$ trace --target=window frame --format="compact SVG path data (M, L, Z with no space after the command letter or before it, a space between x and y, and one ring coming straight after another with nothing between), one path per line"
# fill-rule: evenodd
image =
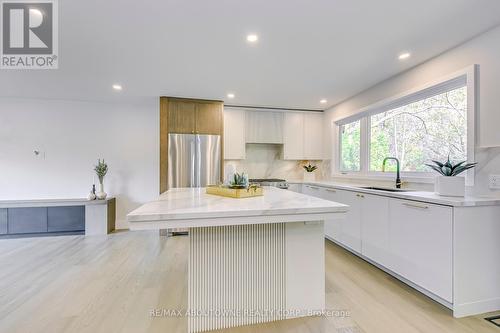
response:
M332 171L332 176L337 177L373 179L391 179L395 176L391 172L373 171L370 170L370 158L371 116L385 111L390 110L461 87L466 86L467 92L467 162L474 162L476 141L476 133L477 85L477 77L479 69L479 65L473 65L466 68L419 87L376 103L361 109L353 115L334 122L336 144L334 144L334 154L335 158L334 167ZM340 126L359 120L361 128L360 139L361 143L360 152L360 171L342 171L340 167L341 165L341 137ZM429 183L434 182L435 172L415 172L401 171L401 175L408 181L412 181ZM466 183L467 186L474 186L475 173L474 168L469 170L465 173Z
M362 168L361 159L362 161L361 155L363 154L362 147L363 146L362 141L363 140L362 135L363 119L354 119L353 121L345 123L338 125L338 129L339 137L338 136L339 144L339 161L338 168L340 172L345 173L357 173L361 172ZM359 121L360 123L360 155L359 170L342 170L342 134L341 127L348 124L356 122Z

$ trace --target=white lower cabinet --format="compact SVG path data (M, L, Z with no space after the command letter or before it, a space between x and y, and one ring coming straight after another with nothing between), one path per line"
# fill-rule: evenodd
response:
M319 188L321 187L310 185L303 185L302 188L302 193L308 195L321 198L322 196L322 189Z
M351 206L344 218L325 222L325 235L329 238L357 253L388 269L448 302L453 303L452 262L452 238L453 208L451 207L397 199L383 196L360 193L352 191L333 189L319 186L303 185L302 193Z
M452 302L452 234L453 212L451 207L430 204L396 199L391 199L389 205L389 233L388 237L390 254L389 269L449 302Z
M389 246L389 229L390 225L389 218L389 198L381 196L371 195L365 194L362 201L361 216L361 252L364 256L385 267L388 268L390 259L391 258Z
M328 220L324 222L325 235L332 240L339 242L341 241L342 226L344 219L335 218L337 219ZM339 199L340 195L339 190L327 188L321 188L321 198L332 201L336 202L340 202L341 199Z
M338 242L358 253L361 253L361 215L363 195L359 193L350 191L339 190L337 193L338 195L338 202L345 204L349 206L349 210L344 218L340 220L341 222L341 230Z
M302 193L302 184L294 183L290 183L292 184L289 184L288 190L299 193Z

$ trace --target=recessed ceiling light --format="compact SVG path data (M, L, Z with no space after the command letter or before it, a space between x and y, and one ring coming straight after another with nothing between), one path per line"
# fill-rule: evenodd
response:
M227 96L229 99L233 99L235 96L236 95L232 93L228 93Z
M258 35L254 34L250 34L248 35L247 36L247 42L254 43L258 41Z
M408 52L403 52L405 53L401 53L398 58L400 59L398 60L404 60L409 58L411 54Z
M320 102L322 104L326 104L327 102L327 100L325 99L321 99Z
M120 91L123 89L121 85L117 84L113 84L112 88L115 90Z

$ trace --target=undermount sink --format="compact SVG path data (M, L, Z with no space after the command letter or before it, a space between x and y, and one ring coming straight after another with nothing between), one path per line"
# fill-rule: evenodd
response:
M403 189L393 188L376 187L370 186L368 187L360 187L360 188L372 190L386 191L391 192L410 192L414 190Z

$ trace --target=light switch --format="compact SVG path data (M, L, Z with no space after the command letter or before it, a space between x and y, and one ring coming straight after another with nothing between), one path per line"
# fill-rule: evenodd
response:
M500 175L490 175L489 178L489 188L492 189L500 189Z

